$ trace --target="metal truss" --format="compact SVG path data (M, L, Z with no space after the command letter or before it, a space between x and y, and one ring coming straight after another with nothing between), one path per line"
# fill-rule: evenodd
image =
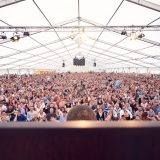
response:
M34 65L43 63L44 64L52 64L53 66L53 62L57 62L57 59L60 59L60 55L66 52L67 51L63 51L63 52L58 53L55 55L56 54L52 55L51 55L47 57L43 57L43 60L42 58L38 58L35 62L35 60L31 60L30 62L23 63L23 65L29 64L33 63L32 67ZM19 66L19 64L17 65L13 65L12 69L13 68L15 68ZM74 47L76 48L69 49L69 51L76 49L78 47ZM54 57L57 55L59 57ZM6 65L11 65L9 63ZM47 53L42 53L45 54ZM63 58L64 60L64 55ZM67 55L68 57L68 54Z
M149 40L151 39L142 38L137 40L145 42L151 44L152 44L156 46L159 46L160 48L160 43L155 41ZM102 25L93 21L91 21L87 19L81 18L81 22L82 21L89 24L96 26L100 26ZM108 31L110 31L118 34L121 34L121 31L119 30L115 30L117 29L111 28L113 29ZM158 17L158 18L146 25L147 26L151 26L149 25L160 19L160 17ZM129 33L127 33L126 38L130 36Z
M146 58L150 58L159 59L157 57L159 56L154 56L148 55L142 52L139 52L142 50L154 47L154 45L148 46L147 47L136 50L133 50L119 45L108 42L102 40L98 40L99 43L102 43L107 45L114 46L114 47L128 51L130 52L123 54L123 56L124 56L131 53L137 53L137 54L145 56ZM94 40L96 39L92 37L88 37L89 39ZM109 47L107 50L110 49Z
M101 32L103 29L104 33L106 31L115 31L113 30L121 31L125 29L127 31L160 31L160 25L148 25L150 26L144 25L139 25L121 26L106 26L100 25L90 26L92 25L84 26L69 26L56 25L52 26L0 26L0 32L77 32L81 31L90 32Z
M154 10L160 12L160 5L156 4L153 3L145 0L125 0L127 1L141 6Z
M35 5L40 12L49 24L52 28L53 26L52 24L47 17L39 6L35 1L36 0L32 0ZM64 47L71 57L72 59L72 57L68 49L65 45L63 41L55 29L55 34L56 34L58 38L61 42Z
M10 5L24 1L26 0L1 0L0 3L0 8L5 7L9 5Z
M13 66L17 66L15 67L20 66L15 64L22 61L28 61L27 62L23 64L26 64L35 62L35 60L28 60L31 59L34 57L37 57L36 62L41 61L39 60L43 60L46 59L44 60L48 59L47 60L52 62L53 61L49 58L53 57L58 56L58 58L62 58L61 57L60 55L65 52L56 53L55 51L57 51L61 49L63 49L63 47L58 47L60 48L54 49L55 54L52 54L46 58L47 57L42 57L42 54L44 56L48 53L53 53L49 51L40 53L41 54L35 55L33 54L32 56L25 58L25 60L23 58L21 59L15 59L17 60L12 62ZM12 63L6 63L1 65L0 66L0 67L9 65ZM72 43L71 45L67 45L67 47L72 46L74 45ZM77 48L76 46L74 49Z
M132 60L136 60L134 59L130 59L130 57L128 58L129 57L124 57L129 59L127 60L125 60L121 58L117 57L117 56L121 56L117 53L112 51L107 51L103 49L98 47L93 47L96 49L104 51L103 52L98 52L93 50L90 52L94 52L100 54L98 55L102 55L112 58L119 60L122 62L127 62L140 66L147 67L145 65L134 62L129 62ZM160 67L160 66L155 65L154 63L142 62L141 63L152 65L156 67ZM104 53L105 51L105 53L107 52L111 54L105 54ZM87 45L85 46L91 47L91 45ZM115 56L113 56L114 54Z
M39 45L37 46L36 46L23 50L15 52L14 53L3 56L0 56L0 59L7 58L14 56L19 54L24 53L31 51L35 49L41 48L42 46L43 45ZM46 46L53 44L58 43L61 41L59 40L56 40L54 41L49 42L47 43L42 44ZM62 38L62 40L65 40L70 39L70 36L69 36ZM0 45L1 46L7 48L15 50L12 48L8 47L4 45ZM61 49L64 48L63 46ZM48 54L48 51L47 52Z

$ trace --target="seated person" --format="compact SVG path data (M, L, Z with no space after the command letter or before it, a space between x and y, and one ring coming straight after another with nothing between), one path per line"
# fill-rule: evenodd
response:
M26 118L23 114L22 115L20 110L16 110L18 111L15 111L15 116L14 121L23 122L21 121L26 121Z

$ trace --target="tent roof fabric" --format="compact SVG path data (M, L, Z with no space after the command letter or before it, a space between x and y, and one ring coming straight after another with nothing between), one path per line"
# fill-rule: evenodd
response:
M65 71L73 70L73 59L75 56L82 55L86 58L86 65L84 69L101 71L101 70L133 68L146 70L150 68L158 72L160 67L160 9L160 0L140 0L142 1L134 0L93 0L53 0L27 0L0 8L0 33L6 35L8 39L0 40L0 69L17 69L21 68L26 69L54 69L59 71L63 71L62 64L63 60L66 64ZM28 37L24 36L22 32L18 32L21 38L18 42L12 42L10 38L15 34L10 30L3 33L2 27L15 27L18 26L26 26L26 30L30 27L36 28L46 26L57 26L60 30L52 29L31 31ZM121 26L148 26L148 29L134 30L127 30L127 35L121 35L121 31L124 30ZM130 32L134 32L137 34L141 32L146 36L135 40L130 40ZM97 28L99 26L109 27L114 26L119 26L121 29L113 28L109 29ZM81 35L82 43L77 45L76 38ZM77 27L82 27L82 30L76 31L73 29ZM158 26L158 29L149 29L149 27ZM93 67L95 60L97 64L97 68ZM91 29L85 30L85 26Z

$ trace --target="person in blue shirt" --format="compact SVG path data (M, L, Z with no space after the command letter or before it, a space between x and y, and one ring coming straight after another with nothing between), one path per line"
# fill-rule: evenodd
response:
M20 110L16 110L18 111L15 111L15 116L14 121L21 122L27 121L26 120L26 118L23 114L22 115Z

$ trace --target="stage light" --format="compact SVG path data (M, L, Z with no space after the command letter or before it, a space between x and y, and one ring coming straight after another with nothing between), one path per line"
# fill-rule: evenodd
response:
M71 38L71 39L75 41L76 45L77 43L78 45L79 46L83 44L87 41L88 38L86 34L85 33L84 28L81 28L77 36L74 35L74 37L72 33Z
M4 40L8 38L7 37L3 31L0 36L0 40Z
M145 37L145 34L141 33L138 35L138 38L142 38Z
M29 32L24 32L23 35L26 36L30 36Z
M15 34L14 32L13 37L10 38L12 42L18 42L20 38L20 35L16 33Z
M124 29L121 33L121 35L127 35L126 29L125 31Z
M135 32L131 32L130 35L130 40L136 40L137 38L137 36Z
M87 36L83 33L78 34L75 38L75 43L79 45L81 45L85 43L87 39Z

